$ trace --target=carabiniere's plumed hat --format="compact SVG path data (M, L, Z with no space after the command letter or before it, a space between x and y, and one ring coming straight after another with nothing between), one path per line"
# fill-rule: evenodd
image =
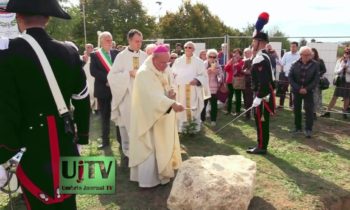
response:
M70 15L68 14L62 9L57 0L10 0L7 5L6 9L4 10L7 12L18 13L30 15L36 15L51 16L60 18L65 19L71 19Z
M265 12L264 12L260 14L257 21L255 25L255 29L253 35L253 39L260 40L260 41L264 41L269 42L267 33L263 32L262 30L265 24L266 25L268 23L269 19L269 14Z

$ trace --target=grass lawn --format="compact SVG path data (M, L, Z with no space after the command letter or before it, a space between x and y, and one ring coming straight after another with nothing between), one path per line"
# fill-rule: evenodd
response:
M257 163L257 171L255 195L248 209L333 209L338 206L342 210L341 205L348 205L342 209L350 209L350 120L343 120L341 115L333 114L331 118L318 118L314 125L314 131L312 139L306 139L304 135L294 136L289 132L294 129L294 117L292 111L288 109L278 111L277 115L271 119L270 132L269 154L265 156L247 155L244 149L256 143L256 133L254 121L246 121L242 119L237 121L223 130L218 135L213 132L231 120L232 116L223 115L223 112L219 111L217 127L213 128L206 124L200 134L193 137L187 136L181 136L181 143L185 151L183 160L193 156L230 155L242 155L253 160ZM100 151L96 149L99 143L97 140L100 134L99 118L93 115L91 126L91 144L84 147L83 156L114 155L118 162L116 179L117 187L116 195L77 195L78 209L92 209L96 210L109 209L166 209L166 201L171 189L171 184L146 190L138 188L137 184L129 181L129 169L120 166L120 157L117 143L115 139L115 128L112 129L112 148L107 151ZM8 200L7 195L0 193L0 209L8 209ZM330 89L323 93L325 106L329 102L334 90ZM17 209L25 209L18 196L14 202ZM337 103L338 111L342 105L340 98Z

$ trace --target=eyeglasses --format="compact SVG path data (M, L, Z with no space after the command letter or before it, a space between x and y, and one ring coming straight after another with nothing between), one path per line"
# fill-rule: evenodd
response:
M218 57L214 56L209 56L209 58L217 59L216 58Z
M193 49L193 47L187 46L188 47L183 47L186 49Z
M302 56L311 56L311 54L299 54Z
M170 57L170 59L177 59L177 57Z

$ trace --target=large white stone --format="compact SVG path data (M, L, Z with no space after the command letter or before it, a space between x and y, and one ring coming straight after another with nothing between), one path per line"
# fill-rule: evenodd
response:
M256 172L256 163L253 161L239 155L226 156L216 155L217 156L203 157L193 157L185 161L180 168L174 181L170 195L167 201L168 208L172 210L214 210L218 209L223 210L243 210L248 209L249 204L253 196Z

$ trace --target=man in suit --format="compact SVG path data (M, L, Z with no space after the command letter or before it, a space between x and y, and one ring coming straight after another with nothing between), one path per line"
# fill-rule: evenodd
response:
M54 40L44 30L50 16L66 19L70 19L69 15L63 11L56 0L10 0L5 11L16 13L16 18L20 32L26 31L26 34L36 40L46 56L52 69L53 73L68 109L71 101L75 108L74 113L74 120L76 124L77 131L76 133L72 123L68 128L64 119L69 119L68 111L60 115L41 64L33 48L23 38L17 38L9 41L8 49L0 50L0 111L0 163L7 161L23 147L27 148L17 169L17 175L20 181L27 208L33 210L56 209L76 209L75 195L60 194L59 185L59 162L61 156L79 156L76 144L88 144L89 118L89 100L86 80L78 52L70 45Z
M111 108L111 104L112 96L110 87L107 78L107 76L110 70L114 60L118 53L118 51L112 49L112 44L113 40L112 36L109 32L105 31L99 35L99 39L101 44L101 48L94 52L90 56L91 60L90 67L91 76L95 77L94 92L94 96L98 99L99 110L101 115L102 129L102 143L99 147L99 150L109 146L110 142L109 138L110 130ZM120 141L118 128L117 126L117 140Z

